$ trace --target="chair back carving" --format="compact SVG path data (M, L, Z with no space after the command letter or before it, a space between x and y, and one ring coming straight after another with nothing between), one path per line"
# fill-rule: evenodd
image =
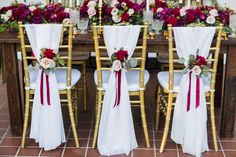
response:
M104 36L100 35L100 32L103 32L103 26L97 26L94 22L92 27L93 31L93 35L95 47L96 58L96 62L98 79L98 84L97 88L102 88L102 83L103 85L102 78L102 71L105 70L111 70L111 61L107 54L107 49L104 42L103 37ZM137 44L133 55L132 58L136 58L138 62L138 63L137 67L133 68L129 68L128 70L140 70L139 87L141 88L145 88L144 83L144 77L146 58L146 54L147 34L147 24L145 24L141 26L141 28L140 37L142 34L142 38L140 38Z
M211 74L210 83L210 90L214 90L215 88L215 84L217 69L219 55L220 49L221 41L223 26L221 23L220 26L216 27L216 42L213 41L211 46L209 56L206 58L207 62L207 67L208 65ZM174 84L174 72L180 72L182 71L175 68L175 64L178 64L178 59L176 59L174 58L174 54L178 52L175 51L177 51L175 45L173 35L173 29L171 25L168 25L168 36L169 62L169 90L173 90Z
M57 58L64 60L65 64L65 66L56 67L55 69L66 69L66 83L67 87L70 87L71 85L71 68L72 48L72 35L73 27L72 23L68 23L70 24L63 24L62 34L63 39L61 39L61 40L58 53L61 55ZM22 55L24 71L25 81L25 87L30 87L29 69L28 67L31 62L36 60L36 58L35 57L31 55L31 46L28 41L29 41L27 35L25 31L25 28L21 21L20 23L19 21L19 35L21 46ZM63 53L63 55L60 54L60 50L62 50L68 53Z

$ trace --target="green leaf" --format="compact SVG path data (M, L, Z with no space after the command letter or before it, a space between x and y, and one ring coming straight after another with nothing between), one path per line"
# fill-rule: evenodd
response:
M185 60L182 56L180 59L179 57L178 63L183 64L185 63Z
M182 71L183 74L186 74L188 72L188 68L184 68Z
M59 59L57 61L60 66L65 66L64 61L65 60Z

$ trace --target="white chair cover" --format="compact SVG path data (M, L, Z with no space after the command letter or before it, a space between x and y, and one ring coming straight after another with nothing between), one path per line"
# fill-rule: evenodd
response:
M106 89L101 116L101 119L98 136L98 149L101 155L111 155L120 154L124 153L128 155L130 151L138 146L136 140L134 129L133 121L128 90L126 75L125 70L122 70L121 83L121 89L120 106L114 107L116 96L116 81L115 72L112 71L109 80L108 85ZM138 39L140 31L141 26L104 26L104 38L106 46L108 51L108 55L110 56L121 48L128 51L129 57L131 57L137 44Z
M59 92L55 73L49 73L50 98L51 105L48 105L47 101L46 82L46 77L44 73L43 90L43 105L41 104L40 97L40 92L41 70L39 70L37 80L33 105L32 117L30 134L30 138L32 138L39 142L39 147L47 150L54 149L60 145L61 143L66 141L65 137L61 107ZM58 52L59 44L61 36L62 28L62 24L47 24L37 25L31 24L29 25L25 25L26 31L35 56L39 62L42 47L43 48L49 48L54 50L54 52Z
M185 74L187 75L183 75L180 85L180 89L177 97L174 112L173 122L172 126L171 137L175 142L183 146L183 152L191 154L200 157L202 152L209 150L207 140L207 110L203 82L200 78L200 106L196 108L196 77L193 73L191 79L192 81L190 101L190 109L187 113L187 98L189 83L189 74ZM184 57L187 62L190 54L196 55L197 48L199 51L199 55L206 58L209 54L210 48L215 32L216 28L214 27L195 27L197 28L189 27L178 27L174 28L173 27L178 57ZM185 66L188 65L186 61Z

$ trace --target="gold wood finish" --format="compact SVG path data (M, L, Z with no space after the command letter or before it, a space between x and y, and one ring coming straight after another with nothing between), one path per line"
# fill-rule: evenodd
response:
M171 115L172 110L174 107L175 103L173 101L175 97L176 99L177 93L173 93L174 73L176 71L174 68L174 57L174 52L177 49L173 47L173 43L174 41L173 37L172 26L168 24L168 35L169 55L169 77L168 90L163 89L160 84L159 86L158 84L157 97L157 101L156 122L156 129L158 129L159 120L160 112L161 111L164 113L165 119L164 133L162 139L161 145L160 148L160 152L162 153L165 147L166 142L168 134ZM217 38L216 45L211 47L211 49L210 49L213 54L214 58L212 60L212 55L209 55L208 60L207 58L208 65L210 68L211 75L210 86L210 91L206 93L206 99L207 101L210 97L210 102L207 102L208 106L210 103L210 112L211 118L210 116L212 126L213 138L215 151L218 151L217 138L217 134L215 122L214 103L214 98L215 84L217 68L219 54L221 41L221 36L223 27L222 23L217 29Z
M96 101L95 112L96 116L95 120L95 128L93 141L92 145L92 149L96 147L98 132L100 121L102 105L102 100L105 93L105 92L102 88L103 81L102 76L102 70L110 70L111 68L105 66L108 60L109 62L111 58L102 56L100 50L106 50L106 48L104 45L102 46L99 45L99 33L103 28L103 26L97 26L94 22L93 25L93 35L95 47L96 58L97 74L98 78L97 83L98 81L96 92L97 90L96 97ZM143 127L146 143L146 145L149 149L150 145L148 131L146 119L145 109L144 96L145 85L144 84L144 76L145 68L146 56L147 28L147 24L141 26L143 31L142 44L142 46L138 46L135 48L141 50L141 56L137 57L137 59L140 63L138 67L128 70L138 70L140 71L140 75L139 84L140 90L131 92L129 92L130 97L132 96L137 97L140 99L138 100L132 101L131 99L132 106L139 106L141 110L142 125ZM102 37L101 35L100 38Z
M26 129L27 130L29 116L30 102L33 102L34 90L29 88L30 86L30 81L28 67L28 60L32 60L36 58L29 56L27 56L27 55L25 43L25 39L27 39L26 35L24 33L24 26L21 21L20 23L19 21L19 30L21 46L21 49L23 57L24 76L25 78L25 104L24 123L22 137L21 147L24 148L25 146ZM66 45L62 45L62 43L61 42L60 48L68 49L67 50L68 52L67 56L60 57L62 58L60 59L64 59L66 63L65 67L60 67L57 69L65 69L67 70L66 77L66 83L67 87L71 87L71 72L72 44L72 34L73 28L72 23L68 24L62 26L65 28L66 27L69 32L68 33L68 42ZM72 106L72 94L71 96L72 89L64 89L66 90L61 90L59 91L60 95L66 95L66 98L62 99L61 97L61 103L68 103L69 116L70 118L72 130L75 139L75 143L76 147L79 147L79 143L77 134L76 129L76 125ZM28 48L31 45L27 45ZM76 112L77 112L77 110L73 110Z

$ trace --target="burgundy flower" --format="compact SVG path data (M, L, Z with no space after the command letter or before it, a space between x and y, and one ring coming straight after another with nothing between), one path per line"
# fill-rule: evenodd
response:
M199 66L203 65L207 65L207 61L206 61L205 57L197 55L195 61L195 63L194 64Z
M127 22L129 19L129 14L126 12L122 14L121 17L121 21L123 22Z
M43 11L39 8L37 8L32 12L33 16L41 16L42 12Z
M123 62L125 58L126 60L128 56L128 52L124 50L119 50L116 54L116 58L122 62Z
M55 54L52 49L45 49L44 54L45 57L51 59L53 59L55 56Z
M189 13L187 15L187 19L188 23L190 23L194 21L195 20L195 16L193 14Z
M172 24L170 25L175 26L177 23L177 21L176 17L173 16L169 16L166 21L167 23L168 24Z

